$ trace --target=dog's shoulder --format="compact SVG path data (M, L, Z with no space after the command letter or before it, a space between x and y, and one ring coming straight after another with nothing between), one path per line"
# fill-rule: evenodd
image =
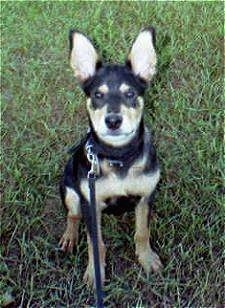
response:
M143 156L145 159L145 164L143 169L143 173L145 174L152 173L158 169L159 169L159 162L158 162L156 149L154 144L153 135L148 129L148 128L145 127L144 142Z
M155 147L152 133L149 131L147 127L144 128L143 139L144 141L142 150L139 154L137 158L132 165L130 169L133 171L133 170L137 170L139 174L148 175L146 174L151 174L158 170L159 168L159 163L157 157L156 149Z
M78 188L79 186L80 179L86 174L88 168L86 159L85 154L85 145L87 140L87 136L83 138L77 143L68 150L68 153L71 155L65 167L63 176L62 181L63 185L67 187Z

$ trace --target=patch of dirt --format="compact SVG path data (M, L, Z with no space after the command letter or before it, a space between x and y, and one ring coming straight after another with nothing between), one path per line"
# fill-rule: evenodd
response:
M59 198L50 198L46 200L45 206L42 214L44 227L48 235L52 236L58 240L60 238L64 231L64 229L66 225L66 212L63 207Z

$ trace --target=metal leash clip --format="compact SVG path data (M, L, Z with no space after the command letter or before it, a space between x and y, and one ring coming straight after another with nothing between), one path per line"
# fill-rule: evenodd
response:
M87 154L87 158L88 160L91 164L91 168L88 173L88 178L93 177L94 177L99 174L100 169L99 165L99 161L97 156L93 151L93 146L89 144L85 147Z

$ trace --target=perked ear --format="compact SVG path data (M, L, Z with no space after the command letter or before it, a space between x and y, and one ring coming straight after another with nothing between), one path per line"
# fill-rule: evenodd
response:
M157 60L156 54L154 46L155 42L155 33L154 28L150 27L141 31L134 42L131 49L130 53L128 57L128 61L134 74L136 75L145 81L145 82L149 82L152 78L156 72L156 68Z
M96 66L98 62L98 56L96 51L93 45L89 39L84 35L80 33L73 30L71 30L69 35L70 47L70 64L74 72L75 77L77 78L80 83L84 83L86 80L94 75L96 70Z

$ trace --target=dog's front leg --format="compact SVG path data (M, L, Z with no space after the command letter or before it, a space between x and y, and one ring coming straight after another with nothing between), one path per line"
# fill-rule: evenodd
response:
M162 265L160 260L157 254L151 249L149 241L149 221L148 223L149 209L148 198L146 197L142 197L135 210L135 222L136 226L134 241L135 239L136 253L136 254L140 263L144 269L148 276L148 273L149 275L151 269L154 271L158 271L161 267Z
M95 276L94 269L93 250L93 244L89 232L87 232L88 252L88 263L87 268L84 275L84 281L90 286L95 286ZM102 238L101 225L101 211L99 208L97 211L98 236L98 244L99 250L100 264L101 278L102 284L104 284L105 278L105 257L106 251L104 243Z
M78 195L73 188L66 187L66 191L64 199L64 202L68 210L67 219L67 226L65 231L63 235L60 240L59 244L62 250L72 252L74 245L74 243L77 243L78 239L78 235L79 223L81 218L80 201Z

